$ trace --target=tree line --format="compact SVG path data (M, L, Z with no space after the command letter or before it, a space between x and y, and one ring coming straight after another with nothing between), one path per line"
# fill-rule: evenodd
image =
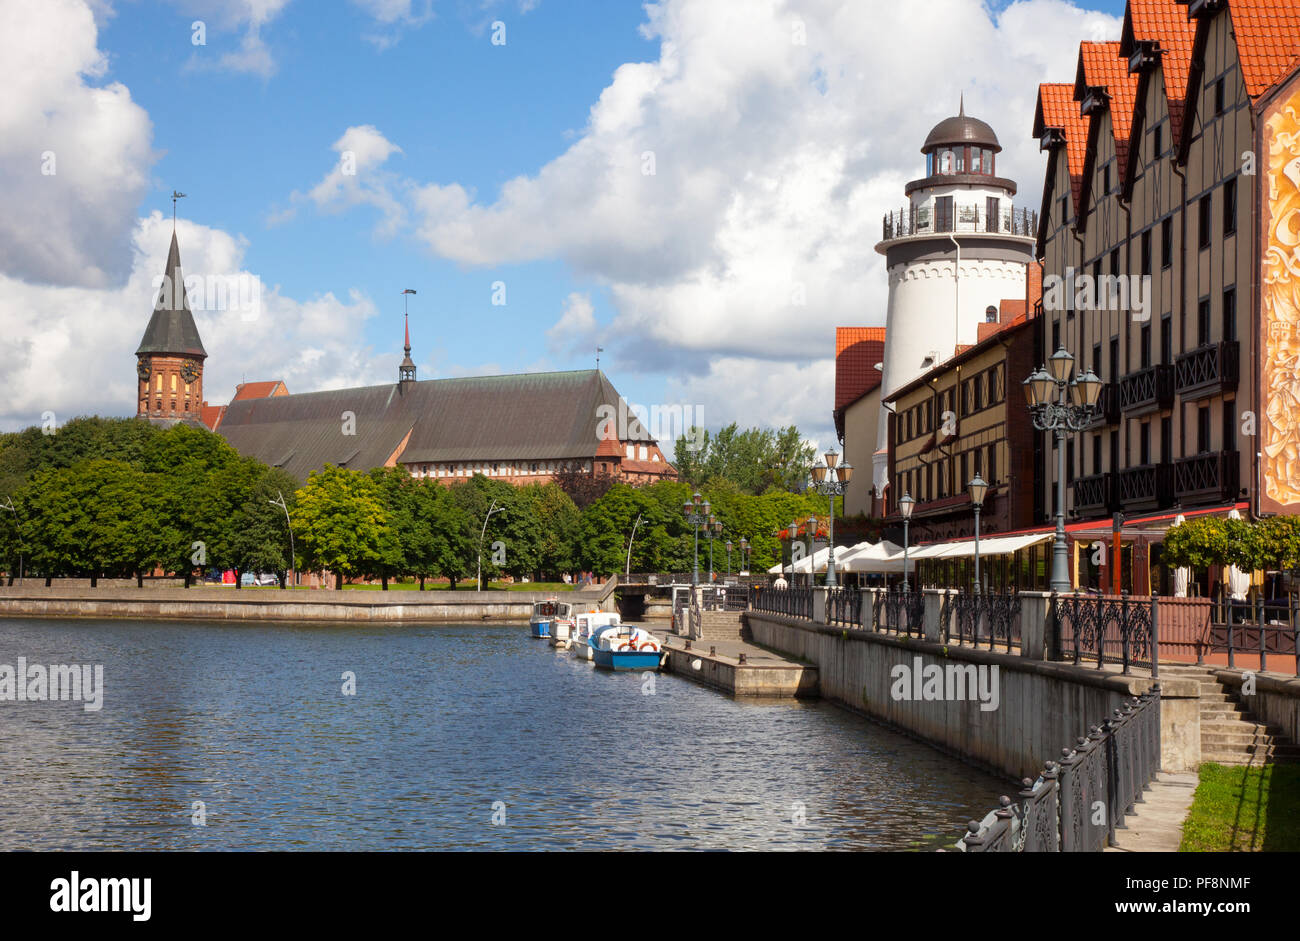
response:
M642 487L607 481L600 496L578 494L582 508L558 482L517 486L478 475L448 486L431 479L416 479L399 467L362 471L326 466L300 483L282 470L240 455L217 434L185 424L162 428L134 419L80 418L47 435L37 428L0 436L0 565L11 578L20 571L36 577L142 578L158 570L192 579L211 568L248 572L275 572L282 584L293 560L299 571L330 571L339 577L376 579L385 587L396 578L445 579L453 586L474 577L481 553L483 580L505 576L545 581L582 568L608 576L630 565L633 571L682 572L691 569L695 535L681 513L694 488L686 483L663 481ZM727 477L714 475L702 489L724 529L713 545L714 571L727 571L726 539L733 542L731 570L741 568L740 539L749 540L751 570L764 570L783 558L777 532L793 520L826 513L827 498L788 492L771 486L762 494L750 493ZM701 571L708 565L708 543L700 533Z

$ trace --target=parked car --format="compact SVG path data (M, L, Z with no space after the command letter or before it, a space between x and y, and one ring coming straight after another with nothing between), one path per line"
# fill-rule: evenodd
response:
M269 573L261 573L243 572L240 577L240 583L242 587L265 586L273 586L279 584L279 579L275 574Z

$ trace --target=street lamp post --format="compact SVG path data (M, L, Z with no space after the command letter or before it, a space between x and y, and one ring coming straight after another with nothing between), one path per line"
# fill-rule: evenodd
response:
M705 525L707 535L709 542L709 582L712 586L714 579L713 557L712 555L714 539L721 536L722 528L722 523L715 516L711 515Z
M694 528L694 558L692 580L692 587L698 587L699 581L699 531L701 526L707 524L711 514L711 510L709 502L703 499L700 493L696 491L691 500L683 502L683 513L685 521Z
M974 512L974 532L975 536L974 551L974 590L977 595L981 592L979 543L980 535L980 514L983 502L989 486L978 472L968 485Z
M481 562L483 543L485 538L486 528L491 517L496 513L501 513L505 512L505 507L497 508L495 498L491 504L488 512L485 517L481 532L478 548L476 571L476 590L482 591L481 566Z
M643 515L638 513L629 541L625 571L625 575L630 575L630 560L632 552L632 546L639 523L642 521Z
M733 547L733 541L729 539L725 542L725 546L727 553L727 578L730 579L731 575L731 555Z
M741 575L747 575L749 570L749 553L750 545L746 537L742 537L739 544L741 552Z
M824 461L819 461L811 470L813 489L817 492L828 496L830 500L830 513L826 587L836 587L837 581L834 564L834 535L835 497L845 493L854 471L853 465L846 460L840 463L838 452L832 449L825 452Z
M296 568L296 556L291 523L286 503L281 491L277 490L278 499L268 501L271 505L280 507L284 512L286 517L286 521L291 547L291 562L290 569L294 574L294 580L296 585L298 578L298 574Z
M1054 431L1057 447L1056 527L1050 588L1055 592L1069 592L1071 588L1065 532L1065 461L1067 433L1076 433L1088 425L1095 416L1102 382L1090 368L1072 380L1074 357L1062 346L1050 357L1048 366L1039 368L1026 379L1023 384L1034 426L1040 431Z
M9 510L7 511L14 513L15 528L18 526L18 512L13 503L11 497L6 497L5 505L0 505L0 509ZM19 561L20 565L19 578L20 583L24 580L21 534L19 532L17 541L19 546ZM13 574L10 570L9 584L13 585Z
M898 501L898 508L903 520L904 528L904 571L903 590L906 594L909 590L908 563L908 556L910 541L909 525L912 512L916 501L910 496L910 492L906 492Z

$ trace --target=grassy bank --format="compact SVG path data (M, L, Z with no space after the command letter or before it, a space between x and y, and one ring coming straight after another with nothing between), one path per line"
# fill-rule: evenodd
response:
M559 582L506 583L500 582L490 582L485 586L489 590L499 590L549 592L572 591L575 586ZM390 582L389 590L419 590L419 582ZM378 584L346 584L343 590L381 590L382 586ZM449 590L449 583L426 582L425 591ZM470 580L457 583L457 591L474 591L474 582Z
M1180 851L1205 852L1248 851L1300 851L1300 765L1286 764L1243 767L1206 763L1200 767L1199 781L1184 829Z

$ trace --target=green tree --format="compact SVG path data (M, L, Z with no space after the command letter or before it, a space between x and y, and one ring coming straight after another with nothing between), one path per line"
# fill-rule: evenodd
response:
M285 509L277 504L282 497L291 515L296 505L296 481L281 468L263 468L249 487L245 500L235 513L231 522L228 552L237 572L275 572L283 588L286 583L286 573L294 557L295 544L291 543L289 524L285 516Z
M341 590L345 579L373 570L390 556L392 535L379 487L368 475L327 464L323 470L311 472L306 484L296 493L296 505L291 514L295 534L300 537L305 564L310 567L334 572L337 577L337 588Z

